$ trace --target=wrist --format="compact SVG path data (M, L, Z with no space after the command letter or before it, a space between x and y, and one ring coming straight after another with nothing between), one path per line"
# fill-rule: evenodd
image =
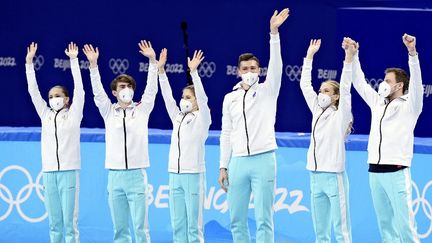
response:
M271 29L270 33L273 34L277 34L278 32L278 28L271 28L270 31Z
M226 172L227 170L227 168L220 168L220 172Z

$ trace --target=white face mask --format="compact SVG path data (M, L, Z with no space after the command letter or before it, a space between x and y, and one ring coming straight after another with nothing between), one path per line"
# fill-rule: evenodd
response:
M258 74L259 73L248 72L246 73L241 75L242 80L244 83L249 85L250 86L251 86L257 82L258 82L259 79Z
M318 98L318 104L320 107L324 109L331 105L331 97L329 95L321 93L319 93Z
M187 113L191 112L192 110L192 102L189 101L184 99L181 99L180 104L180 108L181 112L186 114Z
M118 94L118 96L119 100L123 102L123 103L127 103L131 102L134 94L134 91L132 89L128 88L125 88L121 90Z
M64 107L65 105L64 101L64 97L56 97L49 99L49 104L52 109L56 111L58 111Z
M382 82L381 82L378 89L378 93L380 97L385 98L389 97L393 92L392 91L392 90L394 86L393 87L388 84L388 83L384 81Z

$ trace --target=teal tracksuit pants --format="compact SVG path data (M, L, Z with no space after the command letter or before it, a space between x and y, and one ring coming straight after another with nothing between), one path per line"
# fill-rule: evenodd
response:
M65 243L76 243L80 242L78 227L79 195L80 187L79 174L79 170L70 170L68 171L63 171L43 172L43 177L45 204L48 214L50 238L51 243L59 243L63 242L63 235L65 235Z
M371 192L376 215L381 236L383 243L405 243L420 242L417 234L416 223L412 206L412 191L410 169L406 168L395 172L383 173L369 173L369 179Z
M248 211L251 194L253 192L253 200L255 211L256 229L256 242L263 243L274 243L273 216L273 209L274 193L276 178L276 162L274 151L250 156L238 157L232 157L228 167L228 178L229 182L228 191L228 203L230 212L231 228L234 243L250 243L248 223Z
M203 215L203 208L205 192L205 173L185 173L181 174L173 173L169 173L169 199L171 222L173 233L173 243L204 243Z
M132 220L135 236L135 241L138 243L150 243L150 237L148 223L148 218L147 175L145 169L133 169L129 170L109 170L108 177L108 199L114 230L114 243L128 243L132 242L129 226L129 214Z
M351 243L352 239L349 206L349 185L347 176L345 172L338 173L326 172L317 172L311 171L310 174L311 202L311 207L314 229L316 237L316 243L331 243L331 227L333 224L333 228L337 242L342 243Z

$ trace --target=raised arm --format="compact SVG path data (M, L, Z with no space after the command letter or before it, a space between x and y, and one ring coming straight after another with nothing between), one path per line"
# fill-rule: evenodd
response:
M104 119L107 117L111 108L111 101L104 90L98 68L97 62L99 55L99 51L97 47L95 48L91 45L86 44L83 49L83 51L87 58L90 63L90 72L91 84L94 96L95 103Z
M361 67L359 59L359 49L358 51L359 46L357 42L351 40L353 44L357 45L357 51L353 59L353 77L352 82L354 87L358 93L362 98L370 107L378 101L379 97L378 93L369 85L365 78L365 76L361 68Z
M197 99L197 103L200 113L201 121L209 125L211 124L211 115L210 110L207 103L208 103L208 97L207 97L203 86L200 78L197 71L197 68L200 64L204 58L203 53L200 49L199 51L195 51L192 59L191 60L188 56L188 65L194 86L196 99Z
M424 94L422 82L421 71L418 56L416 49L416 37L406 34L402 38L404 43L408 50L409 54L409 60L410 78L408 91L409 93L409 97L408 102L411 109L414 113L420 114L422 110L423 104L423 92Z
M318 107L317 104L317 95L315 91L313 89L311 81L312 80L311 71L312 73L312 68L313 58L315 54L319 49L321 44L321 40L319 39L312 39L308 48L306 57L304 59L301 76L300 83L300 87L304 97L308 106L312 113Z
M159 81L161 88L162 95L164 100L167 111L170 118L173 123L175 118L180 111L180 110L174 98L173 99L172 91L170 86L169 81L164 68L167 58L167 49L165 48L161 50L160 56L158 61L159 77Z
M33 63L33 59L36 53L37 49L37 43L32 42L29 47L27 47L26 63L25 68L26 66L26 75L28 86L28 91L31 97L33 104L34 105L37 112L38 116L42 119L44 115L49 109L46 102L42 97L38 88L38 85L36 79L34 67Z
M352 102L350 90L351 90L352 78L353 77L352 70L353 60L354 56L357 51L357 45L351 42L349 38L344 38L342 45L343 50L344 48L345 54L345 58L340 83L340 88L339 109L344 119L344 124L348 125L352 120Z
M270 36L271 36L270 41L270 58L269 62L267 75L266 79L265 84L269 86L270 90L273 95L278 96L281 84L283 68L281 53L280 45L280 41L278 29L285 21L289 15L289 9L287 8L281 11L280 13L276 10L271 18L270 23L270 31L271 29Z
M79 121L81 121L83 114L84 101L85 99L84 95L85 95L83 86L81 73L77 56L79 51L77 46L75 43L71 42L65 50L65 54L70 58L72 77L73 76L74 83L73 102L70 107L69 111L72 116Z
M140 53L149 59L149 68L147 78L147 83L141 101L140 109L141 109L148 115L150 114L154 106L155 99L158 89L157 81L158 75L158 70L155 51L152 47L151 43L142 39L138 45L140 49Z

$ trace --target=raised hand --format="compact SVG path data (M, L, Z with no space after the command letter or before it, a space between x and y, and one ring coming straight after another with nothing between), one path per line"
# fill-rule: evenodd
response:
M69 47L65 49L65 54L71 59L77 58L78 53L78 49L77 45L73 42L70 42L68 46Z
M84 45L83 51L87 58L90 63L90 67L92 68L97 66L97 60L99 56L99 52L97 46L95 49L91 44L88 44Z
M203 52L201 50L197 51L195 49L193 57L191 60L188 56L188 66L191 72L195 71L200 64L204 59Z
M308 48L306 58L309 59L313 59L313 57L315 54L320 48L321 43L321 39L312 39Z
M288 18L289 14L289 10L288 8L284 8L279 14L277 10L276 9L270 20L270 29L272 34L274 34L278 33L278 29L285 21Z
M159 72L162 73L164 72L164 67L166 63L167 59L167 49L165 48L163 48L160 54L159 59L157 64L159 69Z
M150 42L151 41L141 40L140 43L138 43L140 49L140 53L145 56L148 57L151 63L157 63L156 60L156 54Z
M27 47L26 64L31 64L33 63L33 59L36 53L37 49L37 43L33 42Z
M402 38L403 40L403 42L407 48L410 55L416 55L416 37L409 35L405 33Z

